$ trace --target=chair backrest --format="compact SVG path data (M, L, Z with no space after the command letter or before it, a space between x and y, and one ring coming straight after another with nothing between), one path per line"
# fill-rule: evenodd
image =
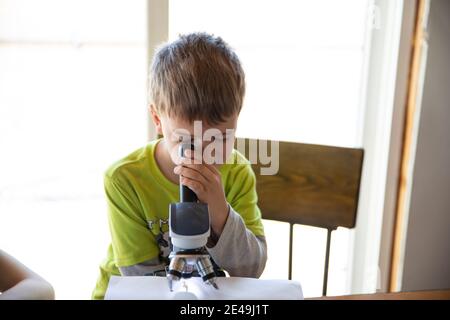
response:
M273 152L278 152L278 172L273 175L260 174L265 166L258 161L252 164L257 180L258 205L261 210L263 219L275 220L289 223L289 263L288 278L292 280L293 242L293 224L308 225L327 229L327 236L322 294L326 297L330 251L331 233L338 227L354 228L356 222L356 218L363 159L363 149L357 149L287 142L275 142L276 150L271 150L270 159L277 159ZM237 138L236 143L239 149L243 146L259 146L258 140ZM268 148L272 145L270 141L264 146Z
M363 149L357 149L287 142L279 141L279 172L274 175L261 175L259 170L265 166L258 163L252 165L257 177L258 204L261 210L264 219L274 220L332 229L339 227L354 228L356 221L356 215L363 157ZM237 143L244 143L249 146L249 139L239 138Z

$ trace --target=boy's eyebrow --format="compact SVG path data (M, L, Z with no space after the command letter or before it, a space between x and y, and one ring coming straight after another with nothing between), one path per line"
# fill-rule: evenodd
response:
M194 137L194 135L186 135L182 133L177 132L173 132L176 134L180 136L184 136L188 137L189 136L192 140ZM228 134L228 133L226 130L225 132L221 132L222 135L224 136Z
M226 132L221 132L222 137L223 136L227 136L229 134Z

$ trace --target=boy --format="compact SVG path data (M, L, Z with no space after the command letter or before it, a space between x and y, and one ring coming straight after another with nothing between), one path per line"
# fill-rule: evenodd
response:
M221 38L203 33L184 35L172 43L163 45L155 54L150 73L150 110L152 119L161 138L151 142L111 166L105 173L105 188L108 204L108 216L112 240L107 257L100 267L101 273L93 294L94 299L103 299L111 275L137 276L142 275L157 275L164 276L170 250L168 240L168 218L169 204L179 202L179 183L186 185L196 193L200 201L207 204L211 222L211 234L207 245L207 249L216 266L226 270L230 276L259 277L263 272L267 258L264 234L255 186L255 176L248 162L240 153L233 149L234 135L245 92L245 77L238 57ZM187 140L197 146L194 152L187 151L185 160L177 155L178 146ZM212 151L209 158L207 150Z

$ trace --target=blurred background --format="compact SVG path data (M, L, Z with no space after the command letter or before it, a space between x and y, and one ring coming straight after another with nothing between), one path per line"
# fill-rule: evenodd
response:
M364 148L365 154L356 229L339 228L332 237L328 291L329 295L450 287L449 262L450 191L449 96L449 4L443 0L295 0L289 1L183 0L0 0L0 247L16 257L52 283L58 299L89 299L110 239L103 190L103 172L111 163L143 145L155 136L147 111L147 69L156 45L184 33L203 31L220 36L234 48L242 61L247 79L247 93L238 126L238 136L346 147ZM296 224L294 228L294 258L293 279L300 281L306 297L321 296L326 234L326 230ZM288 271L288 224L264 220L269 249L269 259L262 279L285 279Z

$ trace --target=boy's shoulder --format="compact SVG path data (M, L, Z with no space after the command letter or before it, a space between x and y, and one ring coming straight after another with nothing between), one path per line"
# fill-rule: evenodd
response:
M231 155L231 164L236 165L250 165L250 162L238 149L234 148Z
M148 159L149 148L151 147L151 143L148 144L133 151L127 155L114 162L105 170L104 175L107 177L112 179L138 171L142 169Z
M247 179L249 176L253 178L254 177L254 173L252 168L251 163L239 150L233 149L230 157L222 168L222 174L227 176L232 179L229 181L233 181L236 179Z

